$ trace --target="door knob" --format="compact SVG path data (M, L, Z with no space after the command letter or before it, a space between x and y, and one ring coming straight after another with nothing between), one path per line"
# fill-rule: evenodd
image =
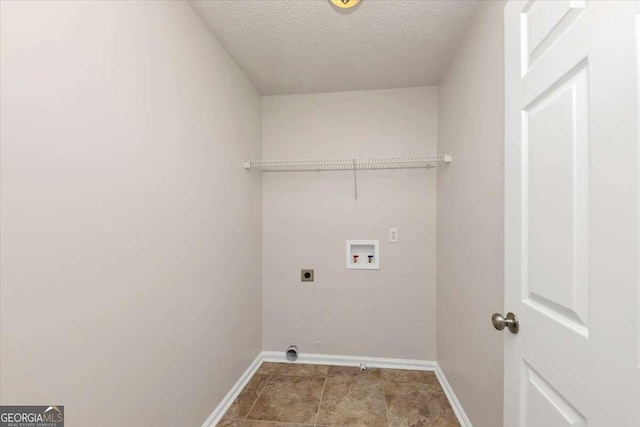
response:
M506 326L512 334L517 334L519 330L519 322L517 317L513 312L508 312L506 318L500 314L495 312L492 316L492 323L495 329L502 331Z

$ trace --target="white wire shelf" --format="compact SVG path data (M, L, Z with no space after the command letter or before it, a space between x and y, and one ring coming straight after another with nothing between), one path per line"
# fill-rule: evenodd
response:
M453 157L449 154L443 155L410 156L394 157L387 157L364 159L317 159L295 160L268 160L248 161L244 163L244 169L257 169L266 172L326 171L367 170L392 169L435 168L439 162L450 163Z

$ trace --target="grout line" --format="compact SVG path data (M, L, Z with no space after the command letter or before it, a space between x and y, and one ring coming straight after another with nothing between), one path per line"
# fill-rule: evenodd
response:
M389 415L387 402L386 395L385 385L386 381L385 380L382 376L382 371L381 373L381 380L382 384L383 396L385 404L385 411L386 415L387 425L389 425L390 421Z
M325 374L325 379L321 396L319 403L319 405L315 421L313 425L316 426L318 421L319 415L321 409L322 403L324 397L324 393L326 388L326 384L328 377L328 371L326 376Z
M243 419L243 420L247 420L250 413L261 396L263 392L264 391L271 380L273 376L273 374L269 374L269 377L265 384L258 394L258 395L255 400L251 407Z

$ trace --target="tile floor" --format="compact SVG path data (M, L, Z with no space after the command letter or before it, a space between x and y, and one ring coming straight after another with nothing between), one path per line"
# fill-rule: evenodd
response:
M217 427L279 427L328 426L399 426L459 427L459 424L433 372L381 369L371 369L363 371L356 367L269 363L264 362L227 412Z

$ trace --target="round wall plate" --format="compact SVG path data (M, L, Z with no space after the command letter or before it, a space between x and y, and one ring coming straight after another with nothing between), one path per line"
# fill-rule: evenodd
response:
M334 5L338 7L343 9L352 7L359 3L361 1L359 0L330 0Z

